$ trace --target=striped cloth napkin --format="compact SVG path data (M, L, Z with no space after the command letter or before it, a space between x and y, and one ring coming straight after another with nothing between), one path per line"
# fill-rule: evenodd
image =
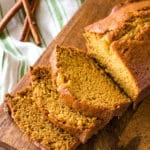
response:
M39 29L40 36L42 40L42 44L40 47L35 45L34 42L20 42L19 40L21 35L23 22L24 22L24 17L25 15L23 11L21 10L14 16L5 29L3 34L0 34L0 104L2 103L4 98L4 94L11 91L13 87L27 71L29 67L29 66L33 65L46 48L63 27L77 10L81 4L82 4L83 0L40 0L40 3L37 10L36 15L37 24ZM0 21L9 10L15 3L18 0L0 0Z

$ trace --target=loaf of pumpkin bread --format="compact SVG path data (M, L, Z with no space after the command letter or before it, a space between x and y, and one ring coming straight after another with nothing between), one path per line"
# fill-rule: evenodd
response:
M26 89L19 92L15 95L13 96L9 94L7 94L6 99L8 105L10 109L11 115L18 127L34 141L35 141L36 145L38 144L38 145L41 149L50 150L71 150L76 149L76 148L79 144L80 143L78 139L69 133L60 128L56 127L53 123L51 123L46 115L40 111L35 103L36 99L33 96L33 91L31 86L26 88Z
M52 68L53 73L53 77L56 81L57 90L60 92L60 96L64 103L70 107L88 116L94 116L100 118L105 118L106 120L115 116L120 116L126 109L130 103L130 99L123 93L113 81L95 61L91 58L86 55L86 53L75 48L70 48L57 46L53 52L50 61Z
M88 53L98 61L100 65L104 67L105 69L128 95L130 96L133 101L135 105L139 102L146 96L150 94L150 0L146 1L136 2L117 6L114 8L109 16L97 22L90 25L85 28L85 33L84 35L87 41Z
M55 88L52 85L51 69L47 67L35 67L31 69L32 85L34 93L34 98L36 99L36 103L39 108L42 111L47 115L51 122L52 122L61 128L68 131L74 135L83 143L85 143L93 134L97 133L99 129L103 128L110 120L112 118L106 119L108 118L99 119L95 117L87 117L83 115L77 111L74 110L65 105L61 99L59 98L59 94Z

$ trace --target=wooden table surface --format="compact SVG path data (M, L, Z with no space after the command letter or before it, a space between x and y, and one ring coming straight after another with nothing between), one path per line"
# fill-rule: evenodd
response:
M98 135L94 136L86 144L82 145L77 149L82 150L150 150L150 97L147 97L139 106L137 110L133 111L130 107L127 112L120 119L114 118L104 129L100 131ZM82 35L83 33L83 28L88 25L96 21L101 18L103 18L109 14L113 6L125 0L86 0L85 2L79 10L70 21L48 47L43 54L35 64L36 65L44 65L49 66L49 59L52 51L57 44L67 46L74 46L86 50L85 41ZM13 149L24 150L38 150L38 149L27 136L23 134L13 122L8 113L8 111L4 104L0 106L0 150L4 150L8 149L9 150ZM14 93L19 90L25 88L30 82L30 77L28 72L19 83L14 87L13 92Z

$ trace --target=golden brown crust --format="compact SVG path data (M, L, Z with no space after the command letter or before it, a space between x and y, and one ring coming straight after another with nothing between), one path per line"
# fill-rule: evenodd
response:
M85 26L85 31L96 33L104 34L105 33L109 31L114 30L121 27L128 18L129 20L130 14L134 14L135 11L137 11L145 9L150 8L150 2L149 0L145 0L147 1L143 1L134 3L129 3L125 5L121 5L113 8L112 11L109 16L101 20L90 25L86 27Z
M136 100L136 103L140 103L138 102L145 97L150 94L150 41L128 41L126 42L115 42L112 44L112 48L115 53L121 58L127 67L134 78L135 81L139 90ZM136 58L136 59L133 58L137 57Z
M61 121L60 123L58 119L57 121L57 118L49 116L49 117L52 123L53 122L55 125L56 123L58 127L62 128L67 131L71 133L80 140L80 142L84 144L85 143L86 143L89 138L90 138L95 134L107 124L109 122L105 123L102 121L101 123L95 122L95 126L93 128L85 129L84 131L80 129L75 128L71 126L69 125L71 124L66 124L64 125Z
M107 107L107 108L102 107L100 108L95 107L91 105L86 104L80 100L80 101L69 92L67 88L62 85L61 85L58 90L59 90L60 94L61 92L61 97L65 103L65 104L74 109L81 112L82 113L87 116L93 116L97 117L101 119L104 119L104 117L106 122L107 122L113 118L113 116L120 116L125 112L129 105L129 102L124 102L124 104L120 104L122 105L120 107L112 108L112 109Z
M51 54L50 58L49 62L50 60L50 65L52 69L52 76L53 82L53 86L56 87L56 81L55 81L57 74L58 68L57 70L56 61L56 51L55 53L56 49L54 49Z
M101 37L106 36L110 46L110 48L113 54L115 54L122 63L126 68L132 77L135 84L136 90L134 96L128 93L131 98L133 99L134 103L134 105L136 105L145 97L150 94L150 39L150 25L148 24L150 20L149 21L150 15L150 1L148 0L144 0L146 1L142 1L133 3L129 3L114 7L110 15L107 17L97 22L86 27L85 30L88 33L92 33ZM134 28L138 26L140 29L139 31ZM124 40L124 35L127 35ZM125 88L120 84L122 83L118 83L123 87L121 88ZM138 24L135 26L136 22ZM116 78L112 75L114 79ZM138 20L142 20L141 22ZM107 66L105 66L108 70ZM133 32L133 34L130 33ZM138 25L139 22L139 27Z

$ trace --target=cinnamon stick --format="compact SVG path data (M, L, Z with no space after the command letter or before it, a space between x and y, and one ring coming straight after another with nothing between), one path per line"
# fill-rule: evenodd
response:
M36 44L38 45L41 44L40 38L38 34L36 24L33 16L31 12L30 6L28 0L22 0L23 5L24 7L24 11L25 9L26 14L30 29Z
M27 16L24 21L22 33L21 38L20 40L23 41L29 41L30 30L28 21ZM39 3L39 0L32 0L31 5L31 12L34 17L36 10Z
M17 12L22 6L22 0L18 0L16 3L9 11L4 17L1 21L0 24L0 34L2 32L5 27L11 19Z

